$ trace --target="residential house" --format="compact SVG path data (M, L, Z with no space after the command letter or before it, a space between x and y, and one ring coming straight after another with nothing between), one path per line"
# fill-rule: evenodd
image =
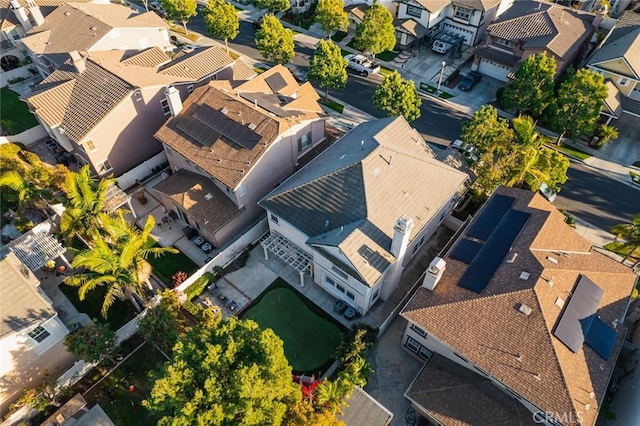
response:
M9 252L0 262L0 273L3 283L0 289L0 311L2 319L0 326L0 397L2 415L6 414L7 406L15 401L24 389L38 383L46 371L54 372L58 368L63 367L73 359L66 351L62 340L69 331L59 318L58 313L54 308L51 301L40 288L40 282L29 268L23 264L13 252Z
M114 424L99 404L95 404L92 408L88 408L86 400L78 393L68 401L60 408L42 423L41 426L61 426L67 424L78 426L114 426Z
M360 124L260 201L268 216L270 236L262 242L266 256L277 255L299 271L302 286L305 272L311 272L315 284L363 316L380 300L387 300L397 287L403 268L431 236L454 206L468 176L434 159L434 155L420 135L402 117L390 117Z
M161 49L157 47L131 52L119 50L89 52L86 58L74 51L66 62L38 85L25 99L31 110L50 135L84 164L90 164L95 173L101 176L113 174L117 176L127 171L162 151L162 146L153 136L171 114L169 98L177 96L182 101L197 87L205 85L214 78L246 80L256 74L240 61L235 61L219 46L198 49L188 54L180 54L172 59Z
M472 69L490 77L507 82L522 61L531 55L545 52L556 60L557 68L556 76L560 76L569 66L577 64L584 56L602 15L595 15L558 5L542 2L525 0L516 2L512 7L487 28L488 38L476 49Z
M225 81L216 81L207 86L196 89L183 105L178 102L172 106L173 117L154 135L163 145L173 172L171 176L155 186L155 194L167 208L215 247L222 247L242 230L264 214L256 202L294 172L299 159L325 139L325 118L318 101L319 97L310 83L298 84L289 70L279 65L250 80L234 86Z
M513 0L393 0L398 4L395 23L397 44L400 48L415 47L423 40L431 41L447 34L457 35L464 45L474 46L484 39L487 27L495 18L503 13L513 4Z
M34 27L27 31L21 40L41 75L45 77L64 65L69 58L70 52L76 51L85 56L90 52L114 50L141 50L156 46L166 51L171 47L166 22L153 12L138 13L126 6L112 3L65 3L58 7L42 19L35 19Z
M408 322L403 338L405 350L427 362L405 394L419 413L437 424L450 425L474 424L509 425L539 424L554 425L595 425L626 331L623 323L637 277L630 269L597 250L565 223L565 216L538 194L519 189L499 187L442 258L436 257L427 270L421 287L400 313Z
M611 118L619 118L621 111L640 118L640 13L626 11L620 18L613 29L587 62L587 68L603 75L605 79L611 82L609 93L611 97L619 99L619 105L615 103L613 107L605 105L604 113Z

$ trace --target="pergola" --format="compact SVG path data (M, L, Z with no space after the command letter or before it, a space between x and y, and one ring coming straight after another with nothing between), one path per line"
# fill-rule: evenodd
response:
M128 205L130 211L134 218L138 218L136 214L131 203L131 197L123 191L115 184L111 184L108 188L105 198L105 208L109 213L117 209L126 204Z
M45 266L48 261L61 257L68 264L64 258L65 248L54 238L47 232L43 230L38 230L26 234L26 235L10 244L8 249L15 253L17 258L33 272L35 272Z
M293 267L298 271L300 278L300 283L301 287L304 287L304 274L306 270L311 270L310 266L313 260L312 256L305 252L292 242L280 234L272 231L270 235L260 242L263 247L265 255L265 259L269 261L269 250L289 265Z

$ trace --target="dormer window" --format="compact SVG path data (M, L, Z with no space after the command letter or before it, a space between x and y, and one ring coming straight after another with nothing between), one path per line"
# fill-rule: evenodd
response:
M515 45L516 44L512 41L500 38L494 38L493 41L495 44L503 46L510 48L513 48Z
M420 18L421 18L422 10L421 8L415 6L409 5L407 5L407 7L406 14L413 17Z
M469 9L458 6L455 6L454 15L454 17L462 20L469 21L473 11L472 9Z

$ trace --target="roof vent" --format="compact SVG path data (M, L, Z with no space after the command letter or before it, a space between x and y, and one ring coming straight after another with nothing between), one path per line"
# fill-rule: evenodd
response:
M552 263L557 265L558 264L558 260L555 258L551 256L547 256L546 259Z
M555 305L561 308L563 307L565 302L562 298L558 297L557 297L555 301Z
M229 111L228 110L227 108L222 108L221 112L226 115Z
M92 26L91 25L90 30L95 32L96 30L97 32L97 28L96 26Z
M553 276L549 278L547 282L550 287L553 287L554 283L554 278Z
M540 381L541 379L541 377L539 373L535 373L533 376L536 380Z
M252 130L255 130L257 126L255 126L257 125L253 123L249 123L248 128Z
M526 281L530 277L530 273L525 271L522 271L520 275L520 279Z
M328 228L330 223L330 220L328 219L326 220L325 221L325 225L324 223L325 228Z
M514 263L518 256L518 254L517 253L513 253L513 254L510 259L507 260L507 263L512 264Z
M72 14L68 11L67 11L65 12L64 13L65 16L69 16Z
M210 193L208 193L203 197L207 200L211 200L213 197L214 196Z
M518 310L520 312L527 316L528 316L531 314L532 310L530 307L524 304L520 304Z
M521 354L517 354L516 357L515 357L518 362L522 362L523 358L523 357Z
M346 156L346 154L344 154L340 156L339 159L341 160L345 158Z
M612 322L612 326L615 330L616 329L619 321L617 318L613 320Z

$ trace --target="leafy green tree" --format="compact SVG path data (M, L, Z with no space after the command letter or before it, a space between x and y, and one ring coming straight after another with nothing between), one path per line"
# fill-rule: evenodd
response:
M339 377L338 379L333 381L326 378L317 388L317 403L322 407L326 409L333 414L338 413L343 414L341 406L345 404L345 398L352 392L353 388L347 381Z
M529 56L525 60L516 71L514 80L507 85L504 92L502 101L506 109L511 110L524 111L529 113L535 117L539 117L549 104L554 95L554 91L556 68L556 62L554 56L547 56L547 53L543 51L542 53Z
M267 10L273 14L287 11L290 7L290 0L253 0L253 4L258 8L262 10Z
M347 65L347 61L342 56L341 49L334 43L330 40L320 40L318 43L310 64L308 74L309 80L318 84L318 86L325 89L325 99L328 99L329 89L341 90L345 87L348 77L346 69Z
M363 323L353 324L351 329L346 333L344 335L340 343L336 349L336 357L343 366L358 358L365 358L368 353L375 343L378 336L379 330Z
M345 369L341 372L340 377L352 386L364 387L367 383L369 378L373 371L369 363L362 356L358 356L345 365Z
M354 43L357 48L367 54L375 55L382 52L393 49L396 43L395 32L395 28L393 24L393 17L386 7L376 1L365 13L362 23L357 28Z
M376 108L386 112L388 116L402 115L408 122L410 122L420 117L422 101L418 94L413 81L403 79L397 71L385 76L382 83L377 86L373 98L373 103Z
M618 224L611 228L611 232L615 234L619 238L624 239L624 243L616 250L619 251L622 249L630 249L623 260L626 260L634 254L640 247L640 214L637 214L633 219L631 223Z
M605 145L612 139L617 139L619 135L618 130L614 127L606 124L602 124L597 127L596 132L596 136L599 138L596 144L597 147L601 147Z
M106 210L106 197L109 186L115 183L115 179L109 178L97 180L92 177L89 165L84 165L78 173L70 172L66 178L65 191L66 195L65 210L61 218L60 225L61 232L69 237L76 235L85 240L91 240L102 232L103 227L110 214Z
M201 325L190 330L174 347L173 360L164 366L152 389L149 397L143 404L159 419L158 425L191 424L253 425L281 424L288 406L301 399L300 388L292 380L292 369L284 355L283 343L271 329L261 330L253 320L241 320L234 317L221 321L219 316L207 314Z
M283 422L283 426L347 426L344 422L337 420L335 416L328 410L324 410L316 411L311 403L308 399L304 399L288 406L284 421Z
M223 0L209 0L207 7L203 10L204 19L208 34L212 36L221 38L224 40L227 53L229 52L228 43L228 39L234 39L239 33L239 20L238 15L233 5Z
M148 247L149 233L155 228L155 221L151 215L148 216L144 228L140 230L128 224L121 214L115 218L108 220L105 227L107 236L94 239L92 247L77 254L71 263L74 268L83 268L86 272L78 273L65 279L65 284L79 288L79 299L84 300L88 291L105 286L107 290L102 307L102 316L107 318L108 310L116 299L129 299L140 313L141 308L136 298L140 299L144 286L150 287L149 279L151 274L151 266L145 259L151 255L158 256L168 253L177 253L176 249L169 247Z
M343 0L319 0L316 9L315 21L320 24L321 28L326 32L329 39L337 31L347 31L349 24L348 14L345 10Z
M196 0L161 0L161 4L166 11L168 16L173 19L181 21L184 29L185 35L188 35L187 23L192 17L197 15L197 5Z
M272 14L267 14L263 19L261 28L256 33L256 47L266 61L278 64L284 64L290 62L295 55L293 36L293 32L289 29L284 28L280 21Z
M515 138L507 120L499 117L497 111L494 107L483 105L480 109L475 112L471 119L462 124L461 139L467 143L473 145L480 155L490 151L499 151L508 150L508 145Z
M32 206L42 206L46 198L51 197L51 192L46 188L42 186L38 180L34 178L33 174L25 170L21 173L15 170L8 170L0 176L0 187L4 187L8 188L16 193L17 197L19 211L24 211L25 208Z
M165 352L170 353L177 342L179 337L185 333L187 329L187 325L181 313L181 304L176 294L170 290L165 290L162 294L162 299L158 305L147 310L146 314L140 319L138 331L139 335L149 342L156 344L159 348Z
M577 138L586 133L591 133L594 129L602 109L603 101L608 97L608 91L602 75L586 69L581 69L577 71L569 71L559 87L553 101L546 110L546 119L555 131L559 133L557 141L561 142L565 135L571 138Z
M41 412L46 412L49 407L58 407L62 405L63 399L71 393L71 387L59 387L57 381L59 374L54 374L46 373L43 379L39 385L33 388L25 389L16 402L9 407L9 412L24 407L29 407L37 410Z
M106 357L115 362L111 356L112 352L117 348L117 335L108 325L97 322L89 326L84 327L65 336L64 342L69 352L81 359L87 362L92 363L98 362Z

